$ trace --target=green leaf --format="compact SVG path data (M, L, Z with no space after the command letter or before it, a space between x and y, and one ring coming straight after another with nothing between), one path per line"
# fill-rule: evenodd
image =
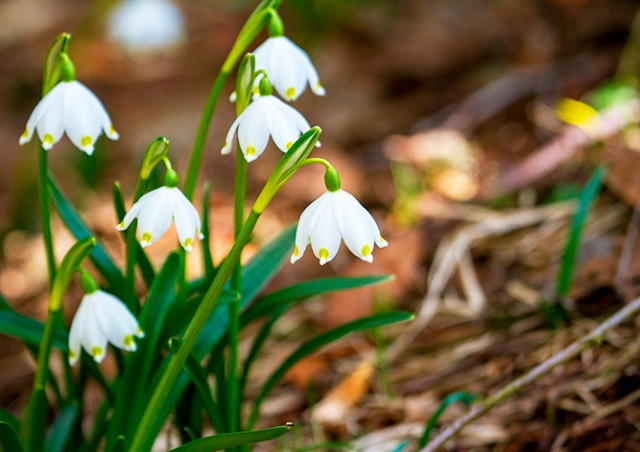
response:
M249 104L253 95L253 88L255 77L254 75L255 71L255 58L253 54L249 53L241 60L238 70L235 89L236 95L236 111L243 111Z
M291 302L304 300L314 296L334 292L358 288L393 280L393 275L373 275L375 276L323 278L308 281L281 289L260 298L250 307L245 312L242 316L242 324L244 325L262 316L269 314L281 304Z
M562 259L560 271L558 277L556 289L556 294L560 297L566 296L569 292L571 288L577 255L583 230L592 204L598 194L607 171L605 165L600 165L596 169L582 192L578 201L577 210L572 221L567 242Z
M55 276L50 294L49 310L54 311L59 310L60 304L70 282L72 277L82 262L96 246L96 239L90 236L80 240L74 244L64 257Z
M127 444L124 436L123 435L119 435L116 439L113 447L111 451L112 452L126 452L127 450Z
M189 354L184 367L199 393L205 409L216 431L220 431L222 424L219 411L214 401L209 384L207 380L207 375L205 371L198 361L194 358L192 354ZM180 340L176 338L172 338L169 342L169 348L172 353L179 348Z
M57 187L49 174L48 185L49 193L56 209L65 224L71 233L79 240L83 239L92 235L90 231L73 207ZM108 283L110 292L120 298L124 298L123 288L125 284L124 276L107 253L103 246L98 242L90 255L92 261L100 273L104 276Z
M0 420L0 450L8 452L22 452L23 448L18 436L13 426L6 422Z
M190 442L181 446L171 450L171 452L206 452L225 449L242 446L246 445L278 438L288 432L292 428L289 426L281 426L266 429L243 432L239 432L216 435Z
M44 433L46 429L48 406L46 395L43 386L38 386L33 389L26 402L20 427L20 437L26 451L39 451L43 450L44 444Z
M0 312L0 333L15 337L28 344L37 345L41 342L44 329L44 323L12 311L5 310ZM53 339L53 346L68 354L68 336L67 332L58 329L54 332Z
M271 375L264 384L255 399L248 426L253 426L257 420L261 403L289 369L302 359L326 345L331 343L339 339L352 332L365 330L399 322L404 322L413 319L413 315L405 312L396 311L369 316L340 326L327 332L321 334L298 347Z
M71 434L74 427L80 411L78 405L72 403L61 410L51 427L51 431L47 441L46 448L47 452L62 452Z
M468 406L476 400L478 396L475 394L463 391L459 391L449 395L443 401L431 417L426 425L422 435L419 441L419 448L425 447L429 439L432 430L435 428L437 421L448 406L458 402Z
M210 204L210 184L206 181L203 188L202 207L202 232L204 236L202 241L201 241L203 253L203 266L205 270L206 280L212 281L215 273L211 249L211 245L210 222L209 218Z
M17 418L16 418L10 413L7 410L0 408L0 422L2 422L10 425L13 429L17 431L19 427L19 422Z
M169 148L169 142L166 138L161 136L154 139L149 145L145 153L140 172L140 178L143 180L147 180L150 176L153 169L167 155Z

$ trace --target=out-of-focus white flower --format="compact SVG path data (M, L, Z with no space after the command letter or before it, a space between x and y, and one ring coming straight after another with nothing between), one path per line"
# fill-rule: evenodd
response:
M297 227L294 251L291 257L292 264L302 257L309 242L315 255L322 266L334 258L339 248L342 238L350 251L359 258L368 262L373 262L372 252L374 244L381 248L387 246L387 241L382 237L378 227L370 213L362 206L354 196L341 189L334 191L328 191L313 202L302 213Z
M138 232L141 238L140 242L143 247L149 246L161 238L168 229L173 219L175 223L180 243L186 251L191 251L194 237L203 238L201 231L201 223L198 213L192 204L176 186L162 186L144 195L133 205L120 224L116 228L121 231L127 228L135 218L138 218Z
M119 348L133 351L137 349L134 336L140 338L145 336L136 319L119 299L101 290L97 290L84 296L72 322L69 335L69 362L73 365L80 359L81 347L93 356L94 360L99 363L104 359L108 342Z
M176 5L171 0L127 0L117 6L108 24L108 37L129 51L138 52L154 51L177 44L184 37L184 22L182 14Z
M31 140L34 131L36 130L44 149L49 150L57 143L65 132L75 146L90 155L94 152L94 143L103 131L107 137L115 141L120 137L113 126L109 116L99 99L87 87L75 80L71 81L61 81L46 95L38 103L29 118L24 132L18 141L21 145Z
M265 70L272 84L280 95L290 101L296 100L304 91L308 83L314 93L321 96L325 95L325 89L321 84L316 70L307 53L285 36L275 36L269 38L254 51L256 71ZM255 83L259 83L259 77Z
M286 152L299 137L303 133L310 129L309 123L297 110L272 95L258 95L232 124L227 134L221 153L226 155L231 151L234 134L238 129L238 139L240 148L248 162L255 160L264 151L270 135L280 151Z

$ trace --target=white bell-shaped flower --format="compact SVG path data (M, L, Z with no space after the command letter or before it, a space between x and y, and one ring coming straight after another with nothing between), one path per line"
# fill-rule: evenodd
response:
M337 253L342 238L350 251L359 258L368 262L373 262L372 252L374 244L381 248L387 246L387 241L383 238L375 221L371 215L359 202L353 195L341 189L333 191L329 190L308 206L302 213L297 227L294 250L290 260L292 264L302 257L309 243L321 266L332 260Z
M44 149L49 150L57 143L65 132L73 144L81 150L90 155L94 152L94 143L103 131L107 137L115 141L120 137L113 126L110 118L100 100L86 87L81 83L75 80L59 82L48 94L44 96L36 106L28 120L25 130L18 141L21 145L30 141L36 130Z
M325 89L320 83L318 74L307 53L285 36L271 36L254 51L256 70L265 70L273 86L282 97L290 101L296 100L305 90L308 84L314 93L321 96L325 96Z
M280 151L286 152L299 137L303 133L310 129L309 123L298 111L271 94L272 89L268 80L262 79L260 90L261 95L257 95L249 105L236 119L232 124L227 134L221 153L226 154L231 152L234 135L237 129L238 139L240 148L248 162L255 160L264 151L270 135Z
M134 52L149 52L163 49L179 43L184 36L184 19L178 7L171 0L127 0L116 7L108 23L108 34L109 38L128 50Z
M135 317L131 314L123 302L114 296L101 290L96 290L84 296L72 322L69 335L69 362L73 365L80 359L81 347L85 349L98 363L104 359L108 342L119 348L132 351L137 349L134 337L145 337Z
M136 217L138 221L138 232L140 236L140 244L144 247L151 245L163 236L173 220L176 227L180 243L186 251L191 251L193 242L196 237L202 239L200 218L195 208L175 184L166 182L172 177L165 177L165 185L142 196L130 209L120 224L115 227L121 231L127 228ZM169 170L166 175L170 176L173 170ZM177 185L177 175L175 181Z

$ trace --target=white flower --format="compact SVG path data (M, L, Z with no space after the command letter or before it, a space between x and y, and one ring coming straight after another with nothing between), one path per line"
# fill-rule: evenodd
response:
M75 146L90 155L94 152L94 143L102 132L112 140L116 140L120 137L112 125L111 119L100 101L89 89L79 82L75 81L63 81L57 84L36 106L28 120L25 130L19 140L21 145L31 140L34 130L36 130L44 149L49 150L57 143L65 132Z
M191 203L177 187L162 186L144 195L133 205L120 224L116 228L121 231L127 228L135 218L138 218L138 231L141 237L140 243L144 247L149 246L160 238L168 229L174 219L180 243L187 252L192 250L192 243L195 237L202 239L200 218L195 208Z
M98 362L102 361L106 353L107 341L119 348L133 351L137 349L134 336L140 338L145 336L136 319L119 299L101 290L97 290L84 296L72 322L69 335L69 362L73 365L80 359L81 346Z
M291 257L292 264L301 258L310 242L314 253L322 265L332 260L338 251L342 238L350 251L359 258L368 262L373 262L372 254L374 243L379 247L385 247L388 243L381 235L379 229L370 213L363 207L354 196L344 190L340 189L336 191L328 191L308 206L302 213L297 227L294 251Z
M184 37L184 22L182 14L176 5L168 0L127 0L118 6L111 17L108 26L108 34L111 39L130 51L144 52L158 50L178 43Z
M234 135L237 128L240 147L248 163L254 160L265 150L270 134L276 145L281 151L286 152L299 137L303 133L310 129L309 122L296 110L271 94L263 96L256 96L252 102L232 124L227 134L221 154L228 154L231 150Z
M285 36L278 36L269 38L254 51L256 71L265 70L271 82L280 95L290 101L296 100L305 90L307 83L315 94L322 96L326 93L319 80L318 74L307 53Z

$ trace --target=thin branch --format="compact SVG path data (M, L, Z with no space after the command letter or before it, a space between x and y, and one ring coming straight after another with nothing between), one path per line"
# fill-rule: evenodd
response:
M588 334L584 336L540 364L524 375L505 386L493 395L473 405L466 414L460 417L440 433L424 448L419 452L434 452L450 439L456 435L467 425L482 416L494 407L528 387L543 375L549 372L558 365L570 360L587 348L601 343L605 333L640 312L640 297L622 308L599 325Z

